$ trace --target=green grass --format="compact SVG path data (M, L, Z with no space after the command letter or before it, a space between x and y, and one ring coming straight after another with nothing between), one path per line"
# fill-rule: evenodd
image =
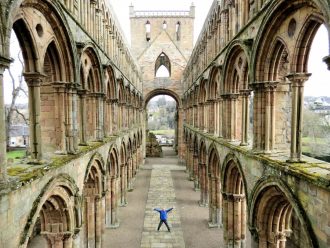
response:
M24 150L15 150L17 151L13 151L7 152L7 159L10 158L14 159L18 158L22 158L25 157L26 151Z
M151 130L149 131L156 135L173 135L175 134L175 130L174 129L171 129L167 130Z
M315 139L311 137L302 137L302 142L307 144L311 143L322 144L326 144L327 140L326 138L315 138Z

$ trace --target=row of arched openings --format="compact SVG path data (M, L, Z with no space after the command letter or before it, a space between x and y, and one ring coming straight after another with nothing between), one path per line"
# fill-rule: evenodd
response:
M214 145L208 145L202 138L199 142L196 137L186 136L187 153L186 158L187 170L192 181L193 179L195 189L200 190L199 206L210 208L208 220L210 227L223 227L224 242L227 247L249 247L252 243L256 243L256 247L264 248L269 247L317 247L313 232L309 221L306 217L300 203L291 191L289 186L278 177L256 180L255 184L246 181L245 170L249 170L249 167L243 165L235 155L230 152L222 161L219 155L218 148ZM252 188L247 191L247 187Z
M60 174L51 179L34 203L36 207L32 209L29 217L29 221L26 225L21 237L21 247L71 247L75 244L78 247L102 247L102 237L105 228L115 228L119 226L118 217L118 206L125 206L127 203L127 196L126 192L133 187L132 182L142 161L142 150L141 152L142 133L140 132L134 136L133 143L130 138L126 143L122 142L120 149L113 147L109 150L107 161L104 161L100 154L94 154L87 166L81 190L75 185L81 185L67 174Z

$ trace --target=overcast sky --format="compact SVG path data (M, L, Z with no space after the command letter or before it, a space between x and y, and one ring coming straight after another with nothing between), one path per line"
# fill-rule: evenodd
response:
M324 26L321 26L314 40L309 60L308 71L312 73L310 80L305 85L305 96L330 96L330 72L327 70L326 65L322 60L323 57L328 55L329 48L327 36L327 32ZM129 11L129 5L133 4L135 10L188 10L193 2L190 0L116 0L111 0L111 4L121 25L129 45L130 43L130 34ZM197 39L203 25L208 12L213 0L195 0L194 3L196 7L195 12L196 13L195 17L194 40ZM10 79L7 72L5 72L5 102L9 104L11 97L11 86L9 82ZM15 58L19 49L17 42L11 41L11 57ZM18 65L12 64L16 71L20 71L17 66ZM19 102L25 102L22 98Z

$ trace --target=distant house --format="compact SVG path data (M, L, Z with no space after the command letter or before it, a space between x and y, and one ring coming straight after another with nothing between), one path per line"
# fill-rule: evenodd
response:
M29 126L25 125L12 125L9 133L10 139L10 147L26 147L28 146L29 136Z

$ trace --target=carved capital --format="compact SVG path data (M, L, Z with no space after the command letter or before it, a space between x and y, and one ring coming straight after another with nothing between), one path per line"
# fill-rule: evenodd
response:
M303 87L306 80L307 81L311 75L311 73L292 73L290 74L289 74L285 77L292 83L292 87Z
M40 87L41 84L43 80L43 79L47 76L43 74L38 72L26 72L28 73L23 73L24 78L29 88L30 87Z

